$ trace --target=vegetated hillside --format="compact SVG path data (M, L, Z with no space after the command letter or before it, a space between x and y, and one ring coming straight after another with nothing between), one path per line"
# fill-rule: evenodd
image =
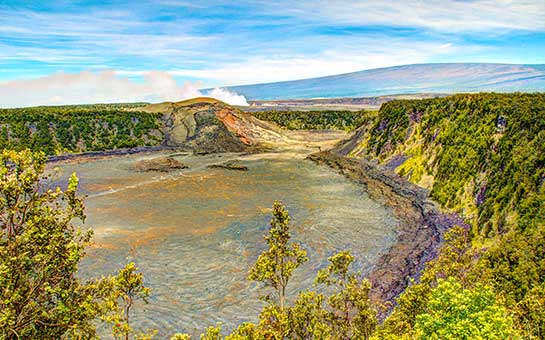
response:
M228 89L244 96L249 100L301 99L306 98L365 97L398 94L431 93L452 93L490 91L507 92L521 91L532 92L545 90L545 65L525 65L503 64L473 63L447 63L443 64L427 64L407 65L367 70L356 72L309 79L239 86L230 86Z
M280 138L276 128L271 124L263 122L224 103L211 98L197 98L185 101L154 104L108 104L0 109L0 149L13 149L20 150L28 148L34 151L42 151L49 155L95 151L106 151L129 148L155 146L179 147L198 152L215 152L242 151L264 139Z
M418 314L426 311L430 287L441 277L454 276L467 288L479 283L492 285L498 298L502 300L513 315L522 334L545 337L545 315L543 311L545 300L545 94L504 94L482 93L478 94L462 94L438 99L393 101L383 105L375 119L369 121L359 128L352 139L339 144L335 151L347 155L374 159L412 181L431 190L431 197L445 209L459 212L473 225L469 234L472 245L469 249L459 245L442 251L448 255L429 266L424 273L421 284L410 287L400 299L400 304L385 324L382 335L410 333Z
M261 120L271 121L281 126L290 130L298 130L302 129L309 130L336 130L351 131L363 124L366 118L374 113L362 110L358 111L338 110L308 111L282 110L278 111L273 110L269 111L263 111L251 112L251 114Z
M75 152L94 151L157 145L162 144L161 119L160 114L137 111L128 111L123 109L142 107L140 104L100 104L96 105L38 107L11 109L0 109L0 149L21 149L28 148L35 151L42 151L50 155L68 152Z

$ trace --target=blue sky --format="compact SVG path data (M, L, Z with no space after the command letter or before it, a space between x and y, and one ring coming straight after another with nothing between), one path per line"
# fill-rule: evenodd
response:
M191 81L199 87L245 84L306 78L404 64L436 62L462 62L545 63L545 0L467 0L311 1L211 1L207 0L107 1L22 1L0 0L0 84L28 79L43 79L57 75L105 72L135 82L145 82L151 71L159 71L181 83Z

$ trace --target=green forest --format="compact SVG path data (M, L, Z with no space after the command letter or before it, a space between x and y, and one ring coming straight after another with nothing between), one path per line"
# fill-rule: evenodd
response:
M294 110L284 111L270 110L272 111L266 111L248 112L259 119L273 122L284 128L291 130L338 130L351 131L358 127L375 112L363 111L334 110L314 111L298 111Z
M243 323L228 335L218 324L202 331L201 339L538 339L545 338L545 154L545 94L505 94L481 93L422 100L398 100L384 104L378 113L363 120L354 137L358 140L348 156L369 158L386 165L394 164L397 173L430 190L430 195L445 211L458 212L471 227L457 226L446 232L443 244L437 256L427 264L419 280L411 282L393 306L370 300L371 284L360 274L352 270L353 257L348 249L330 257L326 266L317 273L314 286L292 297L286 294L293 273L307 262L309 254L291 238L289 213L279 201L274 204L270 224L263 241L268 246L248 271L247 280L259 282L269 293L261 297L265 303L254 323ZM75 222L84 218L84 201L77 195L78 179L73 174L67 188L43 191L39 184L44 175L45 156L30 145L18 145L19 139L11 139L0 155L0 212L2 227L0 237L0 339L32 338L95 338L97 323L108 323L113 337L121 339L152 339L155 333L130 322L134 304L148 303L151 292L145 285L144 274L131 263L114 275L84 282L75 274L91 238L91 232L80 230ZM134 130L135 112L124 112L118 123L127 118ZM143 116L150 118L146 126L154 130L155 115ZM172 339L190 339L187 333L172 334ZM28 127L28 121L13 116L12 120ZM83 111L96 118L96 112ZM99 119L110 116L104 111ZM15 114L8 110L1 115Z
M48 106L13 109L0 109L0 148L21 150L26 148L36 151L42 151L49 155L90 151L98 151L141 146L148 146L159 145L163 140L160 114L136 111L142 104L110 104L55 106Z

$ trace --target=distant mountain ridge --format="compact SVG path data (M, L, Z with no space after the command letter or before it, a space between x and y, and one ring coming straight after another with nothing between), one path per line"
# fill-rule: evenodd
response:
M504 92L545 92L545 64L533 65L478 63L443 63L441 64L415 64L367 70L357 72L314 78L298 80L227 87L227 89L243 95L249 100L303 99L308 98L365 97L399 94L479 92L485 91Z

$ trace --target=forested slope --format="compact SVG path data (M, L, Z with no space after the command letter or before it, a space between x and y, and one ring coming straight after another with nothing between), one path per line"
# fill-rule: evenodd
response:
M0 109L0 149L13 149L20 150L28 148L34 151L42 151L49 155L71 152L98 151L141 146L149 146L162 144L163 136L161 129L161 114L137 111L141 104L104 104L102 105L60 106L56 107L38 107L14 109ZM135 111L125 110L129 108Z
M421 100L400 100L384 104L375 119L369 121L359 128L352 139L338 146L335 151L346 155L374 159L415 183L430 189L430 196L445 209L461 213L472 225L467 240L472 246L455 248L459 256L448 256L429 265L420 284L410 287L401 299L399 305L384 326L384 336L410 333L418 314L429 308L425 286L432 289L440 277L454 276L468 289L479 283L492 285L498 298L502 299L513 315L523 335L545 336L545 318L542 311L545 301L545 94L505 94L483 93L479 94L462 94L444 98Z
M367 119L375 113L363 110L359 111L337 110L305 111L289 110L290 111L272 110L269 111L263 111L251 112L250 114L261 120L271 121L281 126L290 130L336 130L351 131L360 126Z

